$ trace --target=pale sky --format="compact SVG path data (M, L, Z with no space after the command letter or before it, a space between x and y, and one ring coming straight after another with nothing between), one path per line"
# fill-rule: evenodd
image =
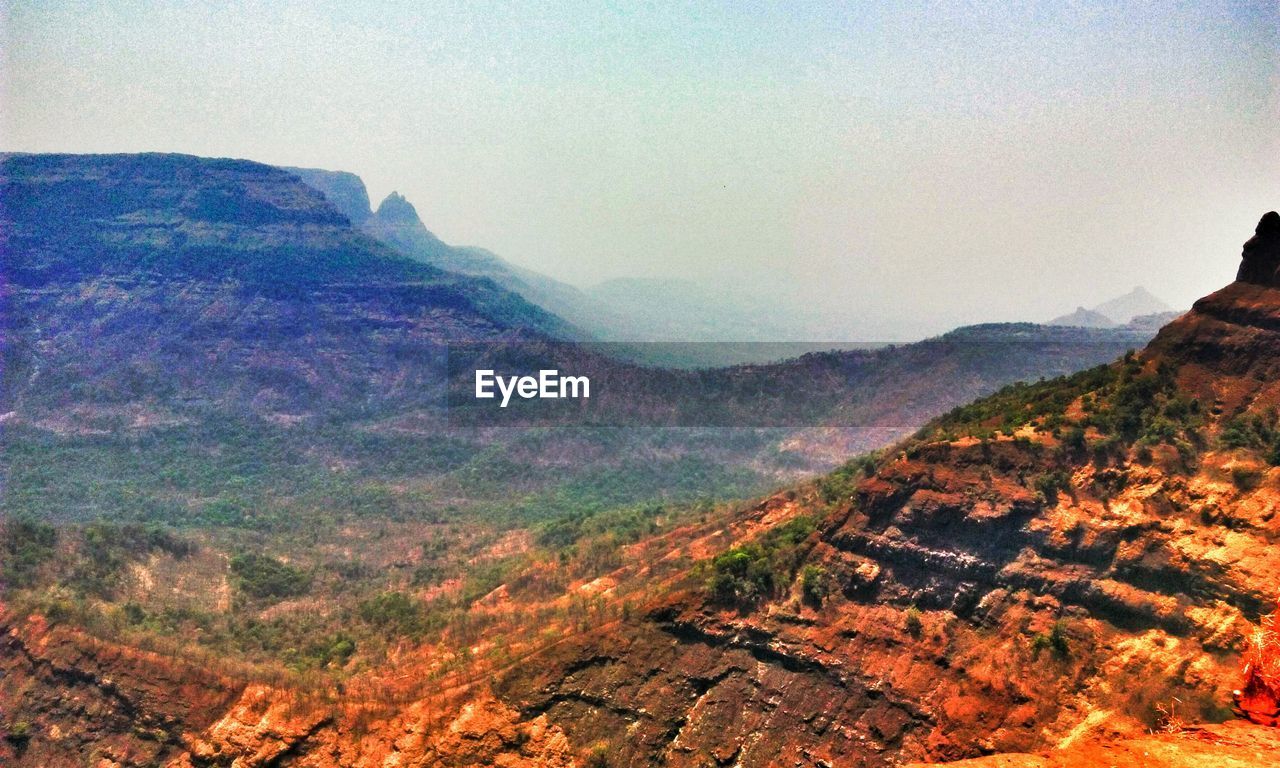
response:
M483 245L512 261L582 286L618 276L679 277L797 300L830 314L834 338L934 331L969 321L1048 318L1143 285L1181 307L1232 278L1239 249L1263 211L1280 208L1280 3L1037 3L993 10L986 4L619 3L615 4L359 3L31 3L0 0L4 38L0 74L0 150L120 152L169 151L353 171L364 178L375 201L395 188L412 200L429 227L449 243Z

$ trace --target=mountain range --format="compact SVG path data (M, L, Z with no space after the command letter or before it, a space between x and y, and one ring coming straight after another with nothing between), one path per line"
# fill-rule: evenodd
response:
M893 765L991 756L986 764L1036 768L1072 752L1181 768L1271 753L1277 705L1269 680L1240 674L1263 616L1280 601L1275 556L1280 465L1280 219L1269 213L1246 246L1239 279L1155 332L1148 320L1100 329L1014 324L974 326L911 345L810 354L776 363L691 371L642 365L577 342L594 336L580 321L529 299L538 281L484 252L441 244L398 194L373 209L355 176L172 155L7 155L0 159L0 270L4 516L0 531L0 759L22 765L68 765L89 756L101 766L670 765ZM443 407L450 351L469 343L503 356L552 349L636 388L612 410L690 408L694 421L587 427L459 425ZM768 429L722 425L793 408Z

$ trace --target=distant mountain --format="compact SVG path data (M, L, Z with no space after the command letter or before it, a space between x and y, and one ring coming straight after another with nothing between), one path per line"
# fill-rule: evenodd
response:
M1075 311L1069 314L1060 316L1049 321L1046 325L1055 326L1066 326L1086 328L1110 328L1118 325L1111 318L1096 311L1090 310L1079 306Z
M1137 286L1129 292L1088 309L1079 306L1075 312L1052 319L1047 324L1051 325L1102 328L1125 325L1134 322L1146 327L1157 328L1180 314L1141 286Z
M725 289L711 291L687 280L628 278L610 280L583 290L538 272L514 264L483 248L447 245L427 228L410 202L395 191L372 212L362 181L352 173L292 167L285 169L325 195L353 224L406 256L452 272L489 279L573 324L585 339L642 343L632 350L632 357L662 364L719 365L777 359L774 353L747 345L707 347L689 346L679 351L650 349L642 345L649 342L750 342L791 343L813 338L813 318L795 319L799 313L790 308L780 308L776 296L767 299Z
M1097 305L1091 310L1112 319L1116 324L1123 324L1139 316L1169 312L1174 309L1141 286L1137 286L1128 293Z
M318 169L287 167L282 169L298 176L304 183L322 193L360 229L409 258L455 273L488 279L573 324L577 338L613 338L612 330L625 326L625 319L613 316L608 308L595 302L575 287L534 271L514 265L484 248L448 245L426 227L412 204L402 195L393 191L373 212L362 180L354 174Z

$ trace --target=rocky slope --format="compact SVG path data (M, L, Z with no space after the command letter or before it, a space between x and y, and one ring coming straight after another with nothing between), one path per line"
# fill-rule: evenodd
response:
M516 634L522 653L474 678L373 709L350 688L301 691L240 669L171 658L6 614L3 620L3 747L23 765L73 764L95 748L106 765L652 765L881 765L1063 750L1141 738L1151 726L1228 718L1245 637L1280 600L1280 460L1275 408L1280 406L1280 285L1274 275L1277 232L1268 215L1246 251L1242 280L1198 302L1136 357L1060 381L1013 387L942 418L873 462L849 467L820 482L775 495L724 520L719 534L675 532L633 548L613 580L644 584L646 599L611 620L539 643L544 625ZM96 290L39 292L87 262L76 248L53 252L15 225L31 254L16 285L22 301L55 301L109 334L112 316L95 317ZM408 651L391 668L371 671L365 685L391 690L432 665ZM61 376L78 377L102 359L69 349L59 354ZM300 335L339 326L354 312L296 318ZM90 236L130 239L129 215ZM385 320L386 285L369 300L366 317ZM239 355L239 343L209 344L200 352ZM1270 736L1241 736L1231 749L1249 751ZM352 361L334 347L334 379ZM135 302L143 286L101 300ZM264 326L240 319L245 342ZM181 259L179 269L210 269L201 259ZM43 356L60 335L36 335ZM187 355L193 340L182 335L173 355ZM220 304L192 300L203 318ZM608 604L612 588L597 585L592 593ZM47 375L28 363L20 380ZM15 397L40 398L36 389L14 388ZM305 242L309 224L286 227ZM687 558L704 564L670 572ZM23 317L51 318L24 305Z
M1196 726L1176 732L1160 733L1113 741L1079 743L1043 754L1004 754L959 761L949 764L955 768L1121 768L1251 768L1267 764L1268 758L1280 752L1280 730L1239 723L1230 723L1222 725Z
M954 435L973 410L942 420L880 461L871 473L775 497L757 506L747 542L804 515L820 515L818 530L798 545L801 557L791 574L816 565L829 579L829 593L814 601L799 578L785 581L763 599L727 606L694 575L642 614L554 646L499 676L493 687L504 714L488 733L537 724L559 730L578 756L600 743L610 765L889 765L905 760L946 761L990 753L1059 749L1058 756L988 758L991 765L1078 765L1089 756L1133 763L1144 751L1177 766L1265 759L1273 734L1210 729L1211 738L1143 736L1151 726L1227 718L1244 640L1261 615L1280 602L1277 543L1280 532L1280 472L1263 458L1272 445L1249 448L1224 438L1256 414L1266 424L1280 400L1280 286L1237 283L1197 303L1193 311L1166 328L1141 357L1115 366L1112 376L1063 382L1026 394L1018 407L1029 425L985 439ZM1108 440L1099 425L1114 417L1120 435L1134 396L1140 438ZM1163 424L1194 398L1204 419ZM302 746L296 764L325 765L325 754Z

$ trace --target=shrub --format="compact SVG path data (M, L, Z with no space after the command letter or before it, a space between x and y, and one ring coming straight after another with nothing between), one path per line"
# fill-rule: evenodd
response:
M306 593L310 586L311 579L309 575L289 565L269 556L256 553L242 553L231 557L230 569L240 590L251 597L262 599L283 598L296 596Z
M1048 633L1038 633L1032 639L1031 645L1034 658L1038 658L1041 652L1047 649L1052 651L1056 658L1066 658L1069 654L1069 640L1066 630L1066 626L1064 620L1057 620Z
M908 634L915 638L919 639L923 632L923 624L921 612L916 606L912 605L906 610L904 623L904 627Z
M1037 476L1033 482L1034 487L1043 497L1048 504L1052 505L1057 503L1060 492L1068 490L1070 486L1070 479L1065 470L1058 470Z
M384 593L361 603L358 610L360 616L364 621L381 630L392 634L413 636L421 634L425 629L426 622L425 612L418 601L406 593L396 591Z
M797 517L767 532L759 541L735 547L719 555L712 561L707 586L713 598L721 603L745 607L777 594L778 590L792 581L802 555L800 545L815 529L813 521L806 517Z
M801 572L801 588L803 599L814 606L821 606L829 593L829 575L824 567L811 564L805 566Z
M1261 471L1253 467L1245 466L1236 466L1231 469L1232 480L1237 489L1244 491L1249 491L1255 489L1260 483L1262 476Z

